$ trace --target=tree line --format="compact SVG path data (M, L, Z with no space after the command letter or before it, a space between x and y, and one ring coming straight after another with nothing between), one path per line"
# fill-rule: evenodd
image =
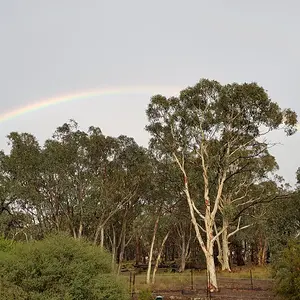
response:
M255 83L233 84L222 85L217 81L202 79L195 85L182 90L178 96L168 98L162 95L156 95L151 98L146 111L148 122L146 129L151 136L148 148L138 145L133 138L123 135L116 137L106 136L100 128L91 126L87 131L82 131L73 119L57 128L53 135L41 145L35 136L29 133L12 132L8 136L10 153L0 153L0 230L5 238L16 240L39 240L52 232L66 232L75 239L85 238L110 251L112 255L112 267L117 261L117 273L121 272L125 261L133 261L136 266L147 266L146 279L148 283L154 282L157 268L171 261L180 273L188 267L207 268L209 275L209 287L213 292L218 290L216 267L229 272L234 264L240 265L249 262L262 265L291 238L299 237L300 221L298 190L284 183L284 179L277 175L278 166L275 158L268 150L277 143L269 142L269 132L282 129L290 137L296 132L297 116L295 112L272 101L264 89Z

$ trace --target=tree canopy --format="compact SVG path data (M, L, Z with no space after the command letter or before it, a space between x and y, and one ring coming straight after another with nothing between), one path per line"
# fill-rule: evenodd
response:
M59 126L42 145L32 133L22 132L12 132L7 135L11 150L7 153L0 152L0 233L4 238L0 245L1 255L5 256L1 286L9 293L16 293L25 300L31 290L34 294L32 299L43 299L38 294L49 282L67 298L81 290L85 280L92 281L88 287L100 294L106 290L99 282L105 284L109 290L114 279L111 272L119 274L126 268L124 262L130 261L133 269L146 269L146 283L154 282L156 272L160 266L166 266L181 272L188 268L206 268L209 274L209 287L213 292L218 290L216 267L228 272L235 266L249 263L263 265L271 260L287 246L289 239L299 239L299 184L294 188L289 187L277 173L279 166L269 149L277 144L269 140L269 132L283 130L288 137L296 133L297 115L291 108L283 108L273 101L262 87L255 83L235 83L223 85L214 80L202 79L197 84L181 91L178 96L153 95L145 112L148 118L146 129L150 135L149 148L142 147L131 137L122 135L115 137L105 135L99 127L91 126L85 131L73 120ZM98 261L94 261L96 269L87 276L80 272L88 271L84 265L72 266L65 271L74 282L71 289L64 289L51 272L63 272L58 265L58 258L45 258L52 253L62 256L91 255L81 249L83 245L106 263L97 269ZM35 265L21 260L18 264L14 253L32 258L37 252L44 253L34 257ZM100 281L92 279L93 275L102 277ZM32 277L22 276L34 270ZM47 297L57 291L47 290ZM59 248L65 238L65 249ZM18 243L12 250L11 241ZM296 174L299 182L300 174L299 169ZM120 288L116 288L115 293L119 295ZM74 254L68 252L74 246ZM15 271L9 268L9 264L15 267ZM40 264L45 265L45 274ZM80 279L74 277L78 272Z

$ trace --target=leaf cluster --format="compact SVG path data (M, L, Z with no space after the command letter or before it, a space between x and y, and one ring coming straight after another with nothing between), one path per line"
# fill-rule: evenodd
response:
M16 297L10 299L81 299L92 300L108 298L109 299L127 299L127 294L122 283L113 276L110 255L98 247L94 246L82 240L75 240L64 234L50 236L42 241L26 243L17 243L14 248L10 251L9 256L2 260L0 265L1 271L1 293L7 293L8 297Z

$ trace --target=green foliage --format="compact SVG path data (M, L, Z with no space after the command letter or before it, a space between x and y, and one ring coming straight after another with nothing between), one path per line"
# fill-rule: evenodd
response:
M274 275L277 282L276 287L278 293L286 299L296 300L300 299L300 240L290 240L287 247L281 252L278 258L274 264Z
M271 176L278 168L275 158L268 152L271 145L266 136L269 132L283 128L288 136L296 133L297 114L289 109L282 109L277 103L272 101L265 90L256 83L231 84L223 85L213 80L201 79L197 84L181 91L179 96L170 98L160 95L152 97L146 112L149 121L146 129L150 135L150 147L158 158L167 157L177 165L182 177L181 186L185 193L197 237L203 251L214 248L203 247L205 241L215 241L222 228L228 227L228 237L225 232L222 236L223 243L228 244L228 238L248 226L253 211L259 204L272 201L283 193L274 181ZM204 229L197 225L197 221Z
M148 289L144 289L140 291L138 297L139 300L151 300L153 299L152 292Z
M3 278L1 278L0 281L0 299L13 300L28 300L28 296L26 292L21 288L10 282L3 280Z
M105 274L106 275L100 274L102 275L97 276L94 281L95 284L93 292L94 297L96 297L92 299L101 299L114 300L118 299L123 300L128 299L128 296L125 287L125 279L124 281L124 285L120 285L123 283L121 282L117 285L115 281L114 275L110 274L111 275Z
M12 250L13 246L13 245L12 241L6 239L0 236L0 253L3 252L8 252Z
M46 140L42 146L32 134L12 132L8 137L11 148L10 153L6 155L0 151L0 233L19 239L28 236L39 239L49 232L58 231L68 231L75 237L84 236L91 240L97 241L100 229L110 221L127 203L133 204L138 201L148 178L148 156L146 150L138 145L132 138L122 135L117 138L103 135L100 128L90 127L87 132L79 130L78 124L72 120L57 128L52 138ZM38 219L38 227L33 221Z
M209 241L212 234L228 225L228 233L239 241L245 240L252 250L260 243L267 241L273 254L274 245L285 246L288 238L299 235L299 192L295 193L295 199L273 202L288 193L269 177L278 167L275 157L269 153L270 145L265 138L266 133L283 127L289 136L296 131L297 115L292 110L281 108L269 98L266 91L255 83L222 85L218 82L202 79L195 86L186 88L177 97L167 98L158 94L152 98L147 110L149 123L146 129L151 134L150 149L141 148L132 138L122 135L116 138L104 135L99 127L91 127L86 131L81 130L73 119L57 128L53 135L42 145L35 136L29 133L12 132L8 137L11 148L9 153L0 152L0 235L15 240L16 244L0 238L0 275L2 273L0 299L123 299L122 285L117 284L111 272L112 259L117 260L120 267L124 258L140 263L150 248L155 220L160 216L154 247L156 253L166 233L170 232L166 245L166 260L177 260L184 259L202 265L206 257L201 254L191 227L190 209L186 200L190 198L201 229L206 226L203 241ZM39 242L19 243L26 240L40 240L52 232L66 232L79 240L73 240L66 236L51 237ZM82 237L102 245L113 252L113 257L84 242L79 241ZM250 224L254 225L244 231L236 232L239 226L244 229ZM297 173L298 183L300 187L300 168ZM221 238L228 243L228 237L224 234Z
M13 299L26 299L30 300L38 299L42 300L51 299L97 300L98 299L126 299L126 293L122 284L112 275L111 256L103 250L84 241L72 239L66 235L59 235L57 236L51 236L42 241L26 243L18 243L11 252L11 255L5 258L0 265L2 277L1 280L1 285L6 292L11 295L15 295Z
M288 196L284 198L275 202L268 206L266 217L264 222L263 227L268 237L270 244L272 253L282 250L286 246L289 239L296 237L299 232L300 228L299 224L300 220L300 213L299 208L300 202L299 191L288 194Z

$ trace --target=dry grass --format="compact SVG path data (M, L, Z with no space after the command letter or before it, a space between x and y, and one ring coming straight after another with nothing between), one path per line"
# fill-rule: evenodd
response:
M192 271L188 270L183 273L179 273L161 272L157 273L155 283L148 286L146 283L146 273L137 274L135 277L135 290L138 291L145 290L149 288L153 291L169 290L176 291L191 288L191 272ZM250 270L252 271L252 275L253 279L271 279L270 269L266 267L244 267L242 268L236 268L231 272L218 272L218 277L226 279L250 279ZM193 282L194 280L194 287L201 288L206 286L206 270L200 271L194 271ZM129 273L125 273L121 275L126 277L129 287Z
M170 273L158 273L156 276L155 284L151 284L149 288L152 290L171 290L176 291L184 289L190 288L191 284L191 275L188 271L183 273L172 274ZM148 288L146 281L146 273L142 273L135 276L135 287L137 291L144 290ZM202 281L205 285L206 277L201 274L194 274L194 282ZM128 283L129 285L129 278Z
M233 269L232 272L220 272L217 274L221 277L240 279L246 279L250 277L250 270L252 273L252 277L255 279L271 279L271 272L270 267L266 266L267 267L250 266L252 267L238 267Z

